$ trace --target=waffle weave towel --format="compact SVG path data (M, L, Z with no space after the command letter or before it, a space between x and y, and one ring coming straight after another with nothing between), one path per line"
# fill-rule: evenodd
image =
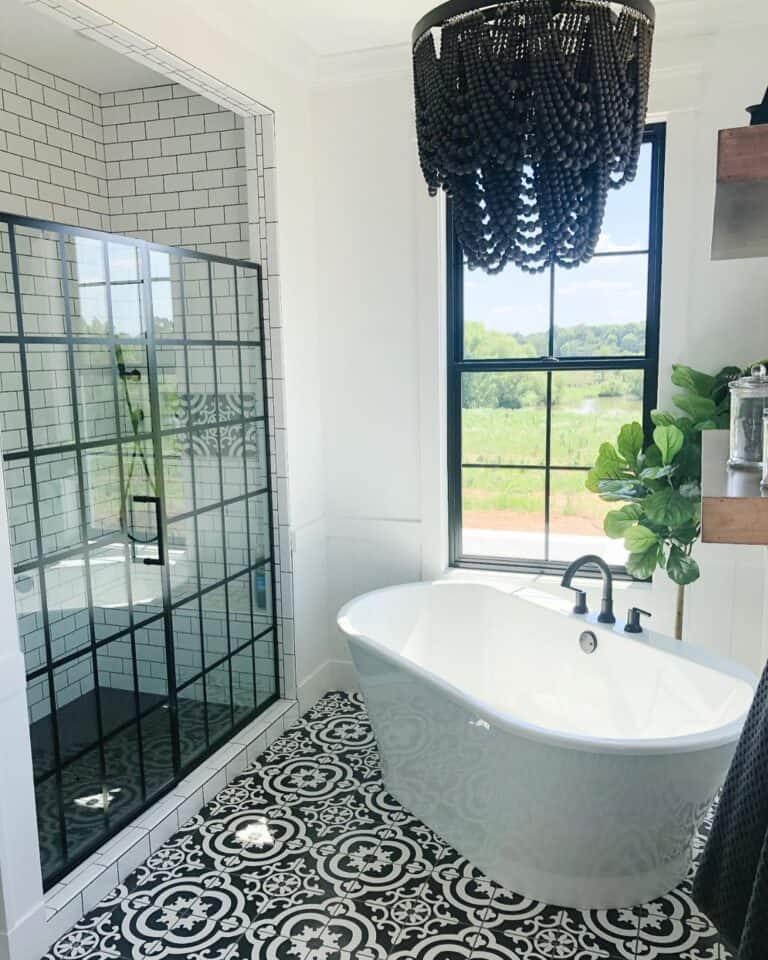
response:
M717 809L711 832L694 883L693 896L698 906L718 929L722 938L736 954L736 960L768 960L768 665L759 686L734 757Z

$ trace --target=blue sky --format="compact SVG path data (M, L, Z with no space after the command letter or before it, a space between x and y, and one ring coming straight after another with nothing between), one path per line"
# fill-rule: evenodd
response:
M644 321L646 309L646 285L647 257L634 255L598 258L574 270L558 270L556 275L555 314L557 326L596 325ZM464 311L466 321L481 321L490 329L510 333L542 332L548 330L549 294L549 278L547 274L531 276L510 265L500 275L488 276L479 271L465 272ZM644 143L637 179L621 190L610 192L598 253L646 249L648 244L648 217L652 146Z

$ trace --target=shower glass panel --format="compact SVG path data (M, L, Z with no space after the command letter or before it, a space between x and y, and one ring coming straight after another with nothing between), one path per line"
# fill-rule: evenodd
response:
M278 697L270 492L259 266L25 218L0 216L0 437L15 580L18 627L26 661L29 712L44 882L49 887Z

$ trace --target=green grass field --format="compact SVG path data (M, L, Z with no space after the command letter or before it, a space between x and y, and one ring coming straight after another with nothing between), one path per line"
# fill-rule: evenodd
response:
M630 397L598 397L599 385L584 381L566 385L552 408L551 464L561 467L591 467L601 443L614 442L623 423L641 419L641 400ZM537 530L543 527L545 470L483 469L466 468L463 472L464 525L469 527L514 530ZM545 463L546 423L545 407L538 405L518 409L476 408L463 410L463 463L514 464L543 467ZM560 470L551 472L551 530L558 532L600 536L604 514L610 507L584 488L586 473L582 470Z

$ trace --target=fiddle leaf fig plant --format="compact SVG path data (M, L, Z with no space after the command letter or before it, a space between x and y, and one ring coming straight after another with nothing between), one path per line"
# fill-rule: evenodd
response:
M699 568L691 553L700 533L700 431L690 418L676 418L659 410L651 415L655 426L651 443L646 445L642 426L635 422L622 426L616 444L605 443L601 446L595 465L588 474L587 487L606 501L625 504L609 512L605 517L604 530L609 537L622 540L628 553L627 570L633 577L643 580L650 578L657 568L663 568L678 587L678 614L676 620L676 635L681 639L684 596L684 587L699 578Z
M680 391L673 396L672 402L682 415L656 410L650 415L654 426L652 442L647 443L642 426L635 422L623 425L615 444L602 443L594 466L587 475L586 486L606 501L625 504L607 513L604 522L605 533L613 539L622 539L628 553L627 570L636 579L646 580L661 567L678 587L674 635L682 640L685 588L700 577L700 569L691 552L701 533L701 431L709 429L727 429L730 421L730 382L752 370L751 364L746 368L727 366L712 375L681 365L673 365L671 381Z

